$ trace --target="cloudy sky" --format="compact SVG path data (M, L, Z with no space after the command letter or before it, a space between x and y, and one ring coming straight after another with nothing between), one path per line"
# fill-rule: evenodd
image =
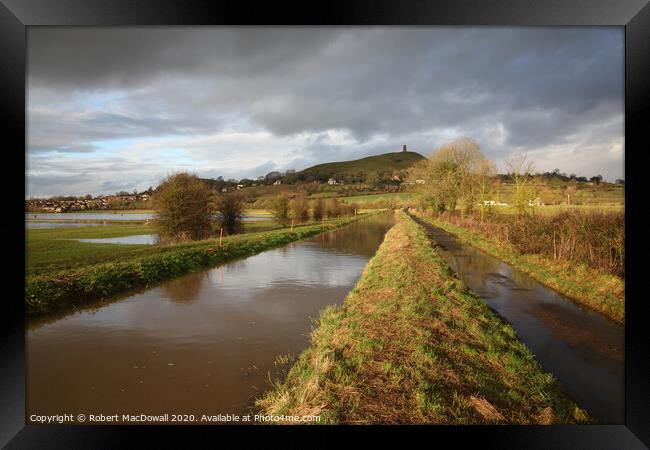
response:
M424 155L454 137L470 136L479 142L483 152L503 169L503 159L513 152L528 152L538 170L559 170L586 176L600 174L610 180L623 177L623 100L624 36L622 28L461 28L457 27L175 28L29 28L28 42L27 196L103 194L155 186L166 174L185 169L205 177L241 178L262 176L272 170L301 169L320 162L351 159L400 150L402 144Z

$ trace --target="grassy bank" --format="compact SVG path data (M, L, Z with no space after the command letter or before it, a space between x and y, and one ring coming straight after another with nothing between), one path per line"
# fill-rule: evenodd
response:
M383 243L366 267L359 281L340 307L327 307L321 314L311 335L312 346L304 351L283 380L277 383L256 403L266 415L321 415L321 423L404 423L471 424L500 423L528 424L571 423L588 421L585 412L559 391L551 375L542 372L537 362L509 325L505 324L481 301L468 290L433 249L421 228L401 211L397 223L387 234Z
M213 266L234 259L249 256L271 248L309 237L347 224L360 219L366 216L353 217L327 221L323 224L314 224L294 227L293 232L288 228L278 230L229 236L224 238L220 247L218 238L189 243L155 246L124 246L108 244L90 244L96 253L111 259L93 264L87 263L80 267L57 270L43 270L39 273L27 272L25 300L27 315L38 315L69 308L112 295L131 288L149 286L178 275L204 267ZM28 263L30 258L28 250Z
M623 324L625 315L625 282L620 278L576 262L556 260L537 254L522 254L513 246L484 236L480 234L438 219L422 216L427 221L455 235L463 242L473 246L499 259L528 274L535 279L545 285L570 298L580 304L600 313L616 323Z

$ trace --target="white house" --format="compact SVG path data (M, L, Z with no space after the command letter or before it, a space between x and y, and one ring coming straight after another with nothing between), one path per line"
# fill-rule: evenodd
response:
M333 185L337 184L337 181L333 178L329 178L328 183L329 185Z
M508 204L507 203L499 202L492 200L487 200L482 202L482 205L487 206L508 206Z
M274 182L273 185L278 185L282 184L281 181L282 180L278 180Z

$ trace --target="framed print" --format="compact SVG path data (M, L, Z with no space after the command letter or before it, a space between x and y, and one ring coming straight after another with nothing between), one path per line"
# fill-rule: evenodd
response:
M2 85L7 165L5 182L8 248L6 312L3 316L2 444L8 448L117 447L140 435L174 447L195 436L284 438L285 432L344 437L349 433L401 441L412 433L498 448L643 448L648 445L648 354L641 293L643 131L647 109L650 6L645 1L606 2L337 2L318 5L316 14L284 5L251 6L227 2L2 1Z

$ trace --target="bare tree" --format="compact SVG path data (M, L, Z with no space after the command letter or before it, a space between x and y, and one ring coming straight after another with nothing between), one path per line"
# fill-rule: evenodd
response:
M299 223L302 222L307 222L309 218L309 205L306 199L306 195L297 195L291 202L290 206L293 216L294 220Z
M484 159L486 160L481 161L476 178L479 201L480 220L483 222L486 210L491 212L493 198L495 193L498 188L498 180L495 176L496 172L496 167L491 161Z
M418 164L409 172L409 177L416 182L421 194L433 208L435 212L454 211L459 203L463 204L463 213L472 211L476 202L476 198L480 193L480 178L483 171L486 178L490 175L489 171L490 165L481 152L478 143L471 138L463 137L438 147L429 157Z
M535 196L536 192L533 174L534 166L532 161L528 157L526 153L519 153L512 155L506 159L506 166L511 177L515 185L515 189L514 204L518 214L521 216L526 214L528 210L530 202Z

